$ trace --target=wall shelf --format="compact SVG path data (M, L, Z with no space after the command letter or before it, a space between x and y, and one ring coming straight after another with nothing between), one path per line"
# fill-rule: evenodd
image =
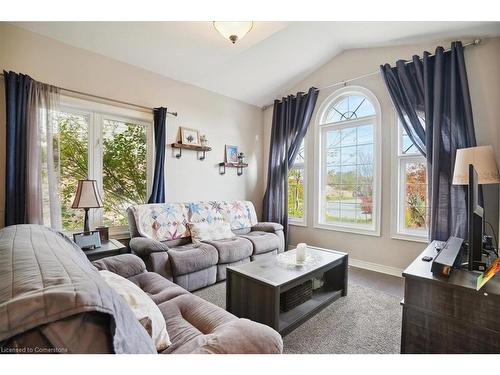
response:
M249 167L247 163L234 163L222 162L220 163L219 164L219 173L222 175L226 173L226 167L232 168L236 168L237 172L237 175L240 176L243 174L243 168Z
M180 151L174 156L179 159L182 155L182 149L186 149L195 151L198 153L203 152L202 156L197 157L200 160L204 160L206 155L206 152L212 150L212 148L207 146L203 146L184 144L180 143L176 142L178 143L172 143L171 146L172 148L176 148Z

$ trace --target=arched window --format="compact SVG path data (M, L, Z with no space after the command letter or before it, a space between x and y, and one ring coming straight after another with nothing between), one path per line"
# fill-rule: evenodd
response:
M379 227L379 217L380 204L378 183L380 170L379 156L380 152L378 131L380 126L380 107L374 95L366 89L349 87L339 90L327 98L322 105L318 113L317 148L319 165L317 177L319 184L317 205L316 226L365 234L380 234Z

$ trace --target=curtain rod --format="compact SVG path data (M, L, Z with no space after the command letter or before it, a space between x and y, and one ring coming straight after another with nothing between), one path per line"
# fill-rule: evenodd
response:
M140 105L124 101L114 99L102 96L100 96L79 91L65 88L56 86L53 87L56 87L62 91L75 94L84 96L94 98L124 105L132 107L138 108L151 112L153 112L153 108ZM178 112L170 112L166 112L171 115L176 117L178 116ZM1 76L4 76L4 73L0 73Z
M339 81L329 85L321 87L316 89L316 91L324 90L330 88L341 85L345 85L350 82L371 76L375 75L380 74L380 70L371 72L345 80ZM470 42L463 44L464 48L471 46L475 46L481 44L481 39L477 38ZM274 104L269 104L262 107L263 111ZM406 60L404 64L408 64L412 62L412 60ZM450 48L444 50L444 52L448 52L452 49ZM428 56L433 56L436 54L431 54ZM280 98L275 100L281 100Z

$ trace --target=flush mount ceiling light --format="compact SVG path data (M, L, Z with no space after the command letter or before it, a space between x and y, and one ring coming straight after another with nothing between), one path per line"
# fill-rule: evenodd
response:
M243 38L253 27L253 21L214 21L213 24L214 28L225 38L230 40L234 44L239 40Z

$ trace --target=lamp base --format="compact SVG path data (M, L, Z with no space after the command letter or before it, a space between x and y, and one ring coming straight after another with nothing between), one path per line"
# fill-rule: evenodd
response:
M86 233L90 232L89 225L89 215L88 217L89 208L85 208L84 210L85 210L84 229L85 234Z

